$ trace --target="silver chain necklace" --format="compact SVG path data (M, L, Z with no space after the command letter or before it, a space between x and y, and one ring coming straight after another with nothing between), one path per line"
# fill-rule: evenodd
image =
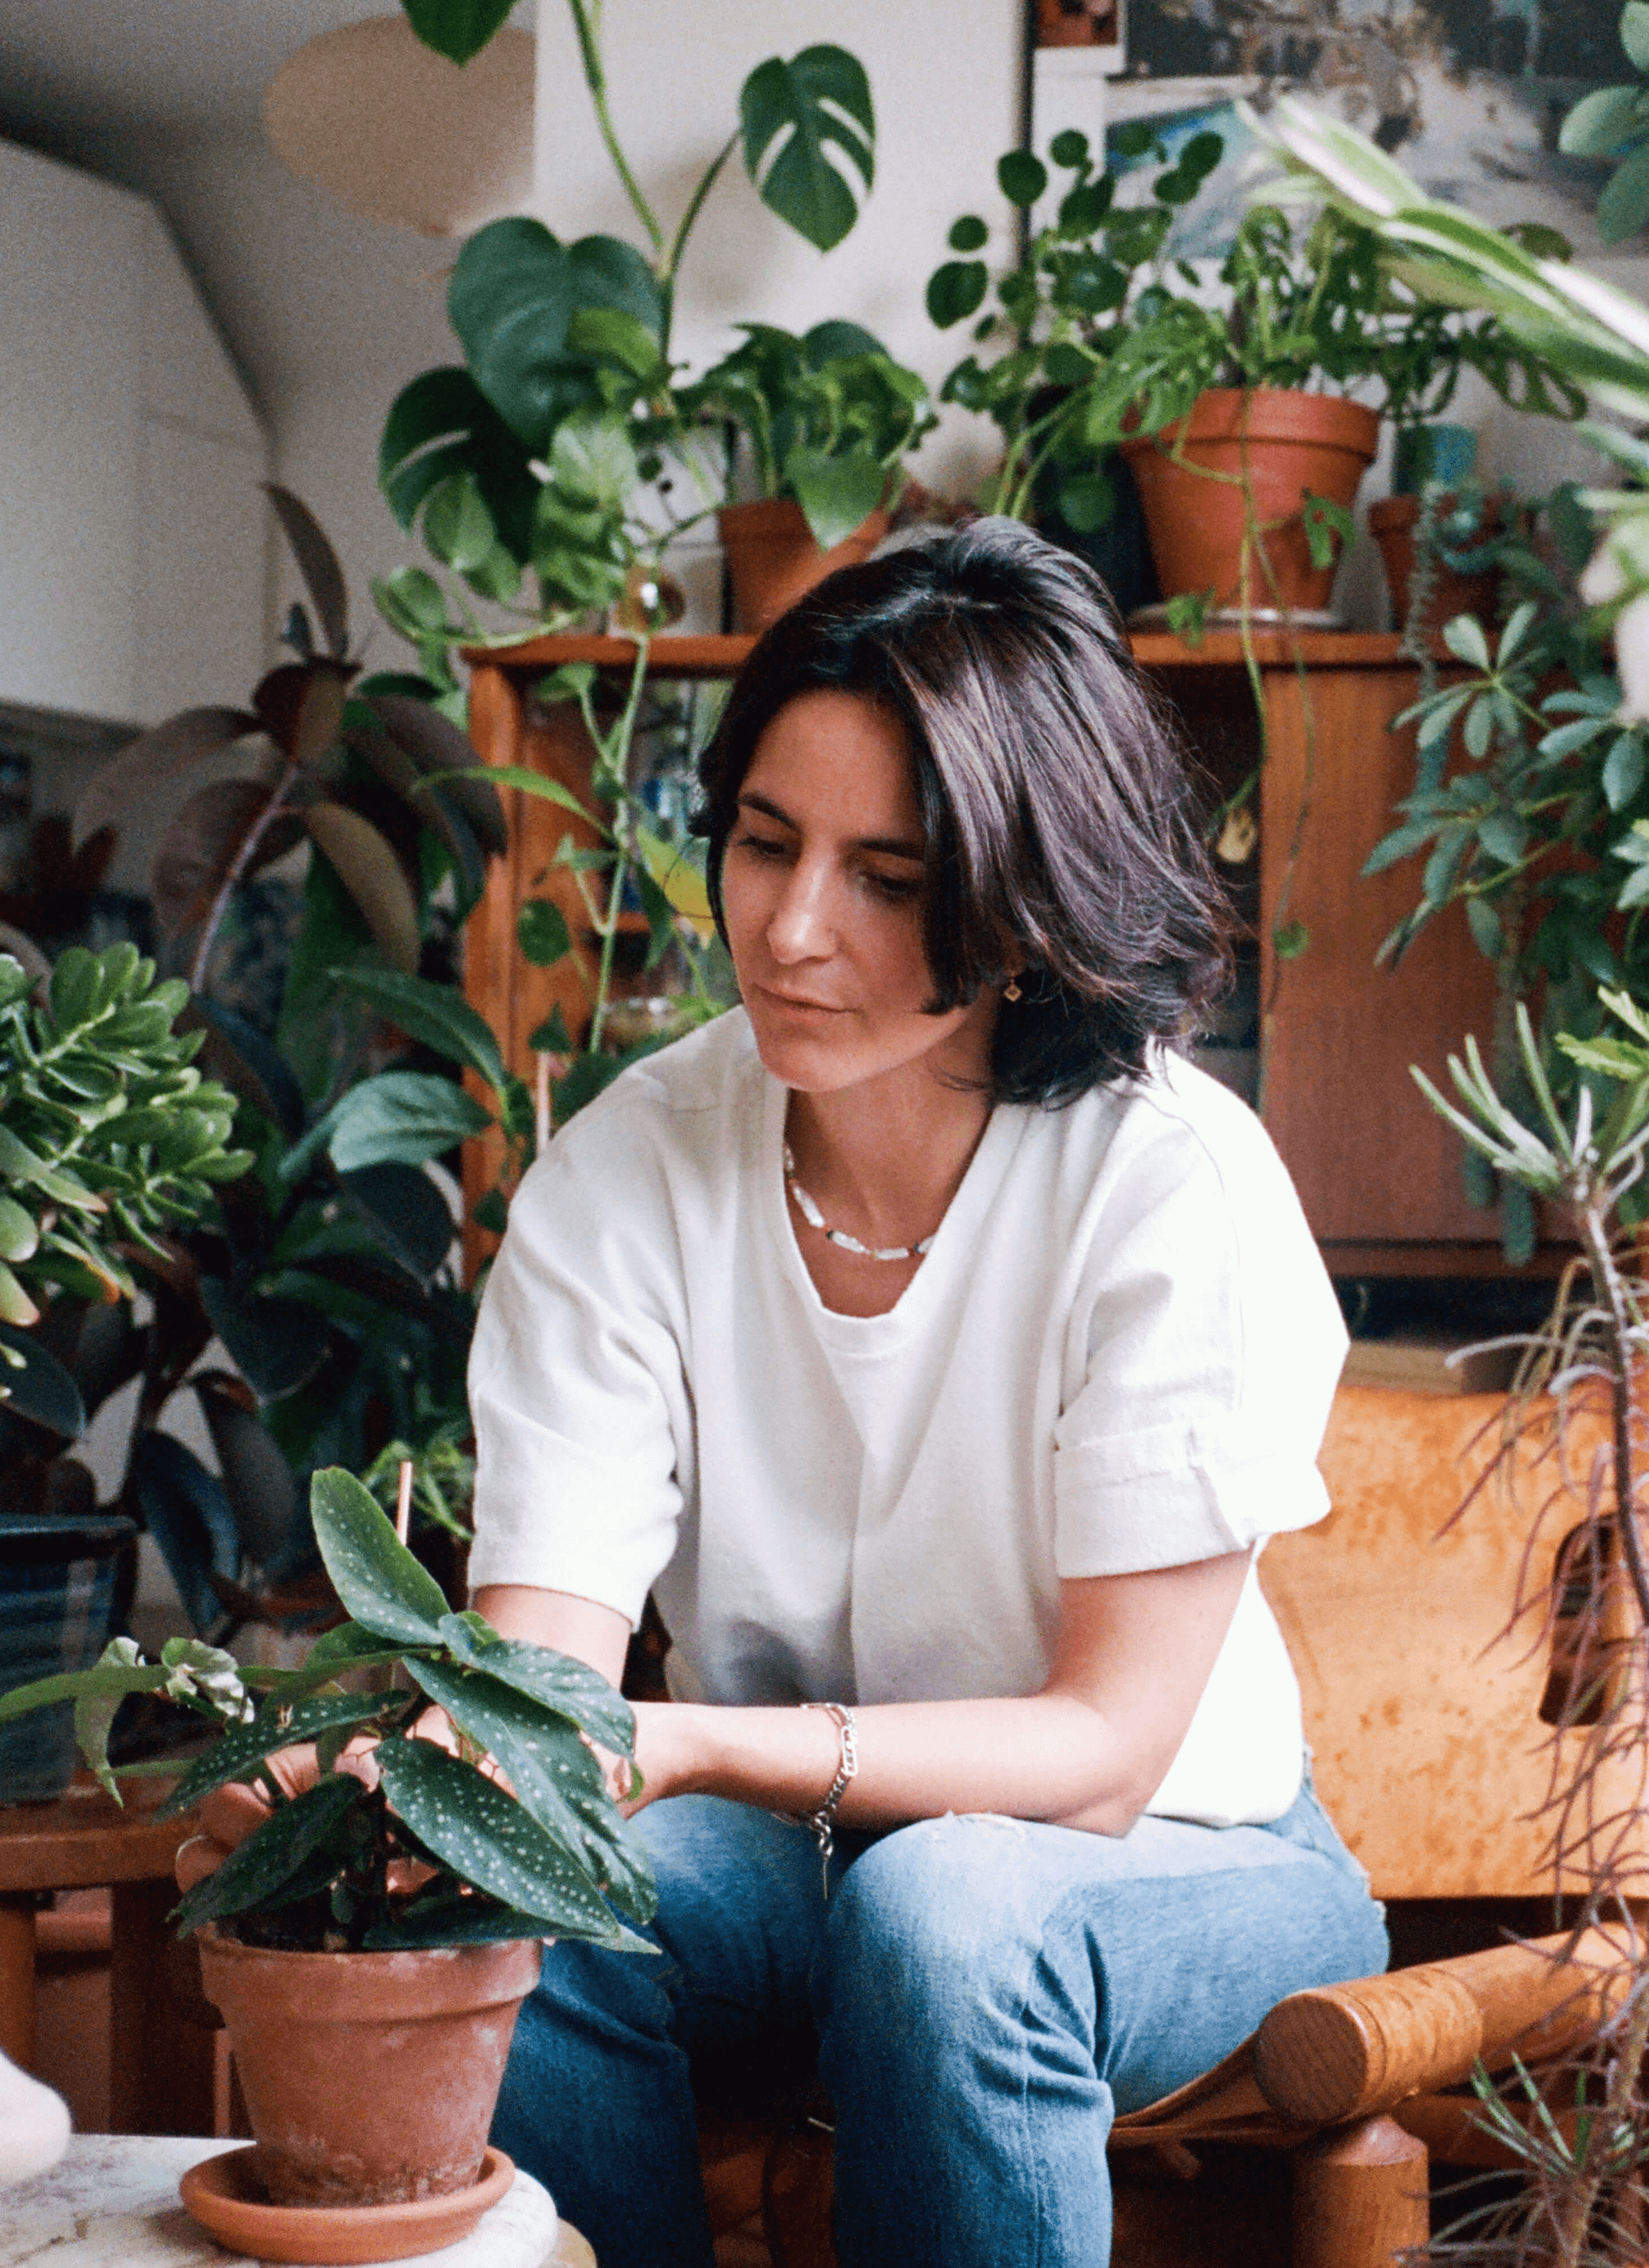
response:
M937 1231L911 1246L891 1248L870 1248L848 1233L828 1226L814 1200L797 1181L792 1151L787 1142L784 1146L783 1160L787 1189L806 1221L839 1248L860 1256L885 1262L899 1262L924 1257L933 1244Z

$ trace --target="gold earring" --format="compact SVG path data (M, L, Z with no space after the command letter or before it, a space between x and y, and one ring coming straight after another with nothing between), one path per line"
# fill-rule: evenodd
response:
M1021 989L1016 978L1011 980L1005 989L1003 996L1004 999L1010 1003L1017 1003L1022 997Z

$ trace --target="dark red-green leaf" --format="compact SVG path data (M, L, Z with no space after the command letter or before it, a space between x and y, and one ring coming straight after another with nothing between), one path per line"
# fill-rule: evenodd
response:
M195 1372L188 1382L197 1395L213 1443L223 1483L247 1557L266 1569L279 1562L291 1545L302 1513L298 1484L291 1465L261 1421L254 1395L243 1380L223 1371Z
M205 917L249 833L261 821L271 800L271 790L251 780L231 779L217 782L197 792L176 814L162 838L151 873L151 894L158 926L165 936L180 937ZM285 854L302 837L302 824L291 811L282 810L265 827L242 873L248 877Z
M276 1398L295 1390L317 1373L328 1354L327 1335L312 1309L296 1300L250 1292L238 1293L219 1278L202 1277L200 1289L202 1304L237 1366L263 1399Z
M409 880L387 840L372 824L346 805L324 801L306 807L302 821L354 902L374 939L398 968L409 976L416 969L420 944L416 902Z
M67 1438L77 1437L85 1428L85 1416L80 1392L72 1375L41 1343L37 1333L0 1321L0 1395L6 1397L0 1406ZM15 1367L9 1357L20 1358Z
M508 829L497 792L465 735L428 702L401 694L377 693L368 702L392 739L429 774L440 774L443 791L458 805L488 854L501 857L508 849Z
M450 1252L457 1231L445 1199L429 1174L416 1167L386 1160L341 1175L340 1187L350 1207L360 1215L386 1251L422 1285L426 1285Z
M283 753L312 769L323 758L336 739L350 672L329 661L284 664L267 674L255 691L253 700L267 731Z
M276 483L264 484L302 576L334 659L342 660L348 649L347 595L343 575L334 549L313 514L295 494Z
M76 805L74 830L76 842L82 842L107 824L128 821L130 806L173 777L261 729L260 718L246 711L223 707L188 709L131 741L96 773Z

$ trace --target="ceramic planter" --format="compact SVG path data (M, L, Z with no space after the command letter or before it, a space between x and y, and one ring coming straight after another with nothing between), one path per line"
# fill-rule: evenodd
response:
M732 586L736 628L757 636L832 571L867 558L887 535L890 523L887 512L874 511L853 534L827 552L820 549L799 504L788 499L768 499L725 506L717 516Z
M134 1522L118 1516L11 1516L0 1512L0 1691L94 1664L107 1640L118 1555L136 1533ZM72 1703L66 1702L22 1719L0 1732L0 1802L45 1800L62 1793L72 1777L75 1753Z
M538 1980L541 1945L535 1940L402 1953L298 1953L245 1946L212 1926L199 1934L203 1991L223 2013L258 2150L258 2176L274 2205L352 2208L406 2203L465 2191L476 2183L519 2005Z
M1380 423L1373 411L1336 397L1284 390L1220 388L1204 392L1184 421L1152 438L1127 440L1121 446L1139 490L1152 551L1164 597L1211 592L1214 609L1232 609L1242 604L1241 552L1245 515L1244 479L1250 489L1271 576L1256 558L1251 561L1248 604L1256 616L1284 608L1295 614L1321 614L1329 605L1336 568L1314 566L1300 512L1308 494L1351 508L1362 476L1376 453Z

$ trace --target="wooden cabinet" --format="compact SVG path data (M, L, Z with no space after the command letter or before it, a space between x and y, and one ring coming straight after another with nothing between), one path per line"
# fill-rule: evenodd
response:
M1499 1270L1494 1219L1465 1201L1457 1138L1428 1108L1409 1073L1417 1062L1441 1084L1447 1056L1474 1029L1486 1042L1492 1019L1493 978L1456 909L1431 924L1395 971L1374 965L1380 942L1414 901L1419 876L1412 862L1365 881L1359 870L1414 777L1412 737L1388 728L1415 696L1416 675L1390 636L1317 632L1290 640L1266 633L1255 644L1269 733L1257 793L1258 845L1250 862L1226 870L1248 926L1262 1016L1263 1115L1292 1174L1332 1271L1341 1275L1456 1275ZM515 911L526 895L551 895L580 927L575 877L552 864L557 843L577 823L555 806L510 791L511 854L497 865L467 936L466 990L499 1036L512 1068L531 1079L530 1034L557 1001L575 1028L584 997L575 972L531 968L514 946ZM626 671L635 651L626 639L577 637L473 653L472 737L487 762L526 764L587 789L587 744L574 709L534 709L531 688L553 666L575 659ZM1260 761L1260 733L1243 657L1235 634L1213 634L1195 652L1165 633L1136 637L1137 657L1178 713L1214 797L1230 794ZM733 674L750 648L747 638L709 637L656 641L656 676L715 679ZM1281 923L1304 926L1305 951L1280 959L1273 938Z

